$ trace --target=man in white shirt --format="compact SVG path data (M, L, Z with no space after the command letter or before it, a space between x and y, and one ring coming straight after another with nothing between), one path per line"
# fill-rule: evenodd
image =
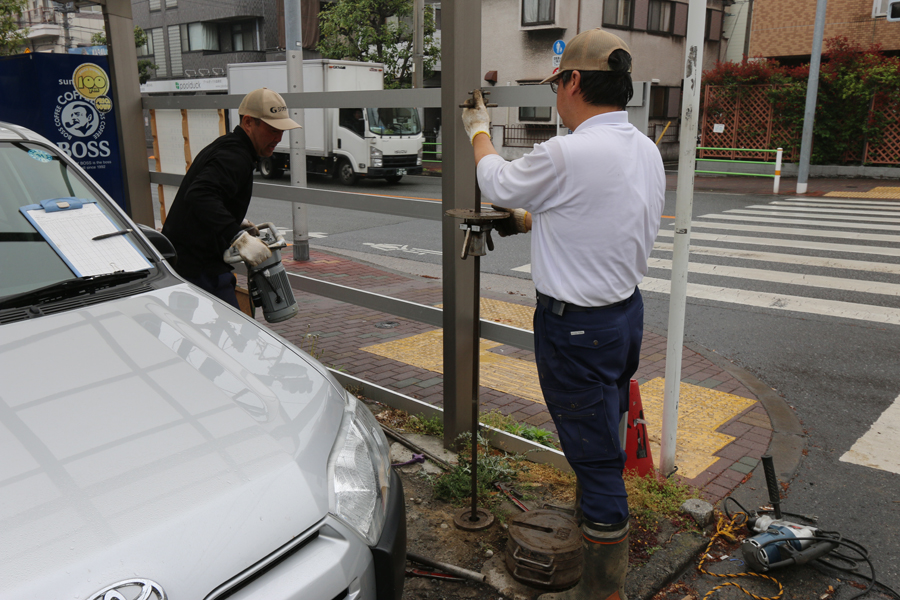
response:
M520 159L508 162L497 154L490 139L488 114L479 91L474 108L463 110L463 121L474 148L478 180L483 195L498 204L518 207L496 227L501 236L533 231L531 263L538 301L534 318L536 364L546 404L557 428L563 449L580 482L585 564L579 585L563 593L544 595L541 599L623 599L628 560L629 512L622 474L625 462L624 443L629 383L638 366L643 324L643 303L637 286L647 271L647 261L660 225L666 183L661 157L653 142L628 122L625 107L632 95L631 56L627 45L615 35L596 28L579 34L567 44L558 72L544 80L557 92L557 112L572 134L548 140Z

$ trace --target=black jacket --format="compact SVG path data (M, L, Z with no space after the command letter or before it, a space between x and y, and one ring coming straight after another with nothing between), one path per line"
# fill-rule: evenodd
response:
M197 155L182 182L165 220L162 232L173 244L177 253L176 271L184 277L197 277L202 273L217 275L230 271L231 267L223 261L222 256L240 230L240 225L245 217L251 198L254 171L258 157L251 140L239 125L230 133L216 139Z

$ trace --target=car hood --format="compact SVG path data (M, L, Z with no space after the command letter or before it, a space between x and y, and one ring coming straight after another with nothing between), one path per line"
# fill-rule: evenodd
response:
M327 459L338 432L346 402L343 391L322 366L254 321L184 284L2 327L0 338L0 547L0 598L85 598L118 581L138 577L159 582L171 598L199 598L322 520L328 512Z

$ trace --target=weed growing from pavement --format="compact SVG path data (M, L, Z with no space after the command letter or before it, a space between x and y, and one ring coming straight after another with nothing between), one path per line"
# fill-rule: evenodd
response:
M700 497L699 490L681 482L674 478L667 478L654 474L642 477L633 471L627 471L624 476L630 512L635 520L645 526L655 523L658 518L662 518L670 520L680 519L682 504L688 499Z
M440 416L436 416L429 418L422 416L414 416L410 416L407 426L410 430L415 432L442 438L444 432L443 421Z
M493 484L500 482L507 482L515 478L519 470L519 463L525 458L520 454L507 454L490 449L485 439L479 434L477 438L478 444L476 482L476 491L480 505L491 508L500 502ZM471 432L465 432L457 438L459 449L458 464L436 479L432 479L435 497L444 501L459 505L471 498L472 484L471 455Z
M500 411L495 409L486 413L482 413L479 417L480 422L485 425L513 434L551 448L558 449L558 447L554 440L553 433L547 430L528 424L520 423L510 416L502 414Z

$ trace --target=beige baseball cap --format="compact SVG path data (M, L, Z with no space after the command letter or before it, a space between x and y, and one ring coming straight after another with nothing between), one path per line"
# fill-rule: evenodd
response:
M238 110L239 115L245 115L260 119L269 125L280 130L289 130L302 127L289 117L289 111L284 100L280 94L267 88L261 88L251 92L244 97Z
M578 70L583 71L610 71L608 60L610 54L616 50L621 49L631 54L630 50L623 40L610 32L595 28L576 35L566 46L561 59L560 64L556 72L542 81L542 84L550 83L558 79L564 71Z

